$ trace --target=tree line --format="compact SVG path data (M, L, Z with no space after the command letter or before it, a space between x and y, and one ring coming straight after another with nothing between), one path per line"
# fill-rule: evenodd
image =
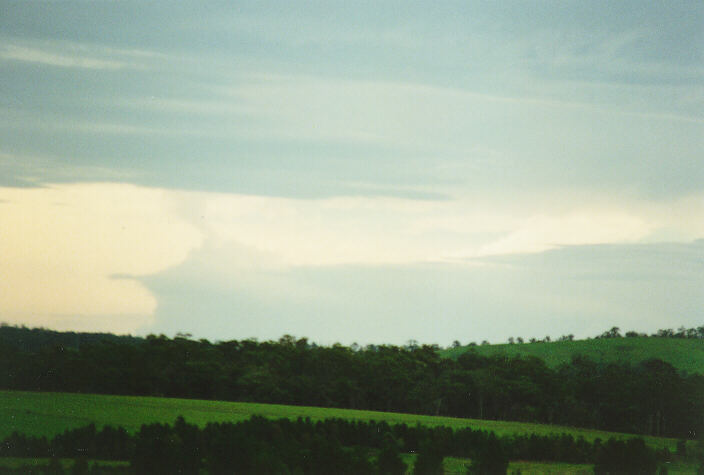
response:
M673 329L660 329L649 335L643 332L627 331L622 335L620 327L614 327L594 337L594 339L615 338L619 338L623 337L630 338L667 338L690 339L704 339L704 326L689 328L682 326L675 330ZM561 336L554 340L548 335L541 339L533 337L528 339L521 337L508 337L508 344L540 343L549 343L553 341L561 342L568 341L573 341L575 338L573 334L569 334ZM453 348L461 347L462 343L458 340L454 340L451 346ZM466 346L477 346L477 342L470 342ZM491 344L485 340L480 344L485 345Z
M596 362L580 356L554 369L539 359L530 357L482 356L470 350L454 360L440 357L435 346L424 345L347 347L338 344L327 347L311 344L304 338L283 337L278 341L259 342L255 340L231 341L212 343L206 340L195 341L184 337L149 336L138 343L116 339L85 341L78 348L57 344L22 350L0 339L0 389L161 396L330 407L558 424L632 433L692 439L704 433L704 375L680 374L668 363L652 359L635 365Z
M144 343L145 338L128 335L116 335L108 333L61 332L40 328L28 328L24 326L15 326L0 322L0 345L8 345L23 351L36 351L47 345L60 345L66 348L78 348L82 345L108 341L116 343L131 344L140 344ZM647 333L630 330L622 334L620 327L614 327L600 334L593 337L594 339L607 338L635 337L646 338L704 339L704 326L688 328L681 326L676 329L660 329L649 335ZM572 333L553 339L548 335L543 338L508 337L508 344L539 343L548 343L554 341L572 341L576 338ZM176 338L189 338L193 335L188 333L177 333ZM455 340L449 347L455 348L463 345L459 340ZM418 342L411 340L407 346L417 346ZM477 346L477 342L470 342L466 346ZM483 340L481 345L490 345L489 341ZM357 344L353 344L352 349L356 348Z
M595 464L595 473L606 473L625 469L625 473L654 473L660 464L671 459L671 454L665 449L656 451L647 447L642 439L596 441L592 443L566 435L497 437L494 433L466 428L457 430L441 427L409 426L405 424L390 425L384 422L331 419L314 422L308 418L271 420L253 415L249 420L232 423L212 423L202 428L189 424L180 416L174 424L147 424L133 435L121 428L104 427L99 430L93 425L67 431L52 438L25 436L16 432L0 443L0 456L120 460L130 460L128 473L145 474L236 474L241 473L272 474L300 473L321 474L336 473L403 474L408 469L399 454L404 453L417 453L413 469L416 474L441 473L443 457L450 456L472 459L466 473L506 473L509 460L532 460Z

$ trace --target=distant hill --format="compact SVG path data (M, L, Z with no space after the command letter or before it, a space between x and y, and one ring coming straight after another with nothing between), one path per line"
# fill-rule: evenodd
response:
M580 355L596 361L636 364L649 359L660 359L669 363L679 370L691 374L704 374L704 338L688 338L649 336L598 338L582 340L526 343L470 345L444 349L439 351L441 356L455 359L461 354L467 351L473 351L482 356L506 355L511 356L533 356L544 360L549 367L554 368L564 363L569 363L573 356ZM33 353L43 348L60 346L66 348L79 349L82 345L108 342L117 344L138 345L146 342L146 338L105 333L61 332L47 329L22 327L0 324L0 347L10 347L21 351Z
M677 369L691 374L695 373L704 374L704 339L694 338L640 337L599 338L583 340L548 342L462 346L441 351L442 356L454 358L467 351L474 351L483 356L503 355L514 356L533 356L544 360L547 365L554 368L563 363L569 363L574 355L582 355L595 361L637 364L642 361L655 358L668 362Z

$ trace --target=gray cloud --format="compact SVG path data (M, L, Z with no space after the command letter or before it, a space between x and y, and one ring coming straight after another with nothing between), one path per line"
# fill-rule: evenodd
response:
M322 4L301 10L298 5L203 6L198 2L141 5L131 2L107 4L10 2L1 20L6 60L2 72L0 139L4 152L20 156L54 156L53 162L36 178L41 182L65 180L57 170L86 168L75 180L97 179L91 170L111 168L143 185L287 196L327 196L378 191L395 196L422 195L431 187L443 197L453 185L474 190L561 187L627 188L651 196L669 196L700 191L702 181L704 70L702 23L704 8L691 2L645 5L640 2L598 3L585 6L560 2L481 4L450 3L436 8L423 3L388 4L376 9ZM10 171L5 183L24 184L23 173ZM215 92L226 87L245 92L230 98ZM494 150L489 160L474 155L477 149ZM270 78L294 78L287 84Z
M582 337L595 335L612 326L651 332L659 328L700 325L704 314L704 240L688 244L666 244L574 246L541 253L483 260L481 265L422 265L406 266L307 268L291 270L249 270L245 273L233 271L228 279L213 277L208 261L217 258L206 249L196 253L182 266L144 280L159 301L155 325L142 331L165 332L190 331L197 335L215 339L256 337L268 339L287 333L310 337L319 342L402 343L409 339L446 344L456 339L465 342L482 340L505 341L508 336L538 337L571 333Z

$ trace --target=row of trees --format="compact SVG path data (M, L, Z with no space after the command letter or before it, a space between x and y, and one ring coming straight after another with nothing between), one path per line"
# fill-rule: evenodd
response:
M662 329L650 335L651 337L670 338L704 339L704 325L696 328L689 328L681 327L676 330L670 329ZM648 335L643 333L639 333L632 331L630 331L625 334L626 337L643 337Z
M117 335L106 333L59 332L40 328L34 329L9 325L5 323L0 323L0 345L12 346L22 351L36 351L48 345L60 345L66 348L78 348L82 345L108 341L113 343L130 344L144 344L144 338L125 335ZM593 338L607 338L634 337L704 339L704 326L693 328L686 328L682 326L677 329L661 329L649 335L643 332L629 331L622 335L620 327L613 327ZM546 343L554 340L548 335L542 338L533 337L525 339L521 337L508 337L508 344L539 343ZM566 334L559 337L553 341L573 341L576 337L572 334ZM411 349L420 346L418 342L411 339L405 347ZM189 333L177 333L176 338L189 339L193 336ZM460 340L454 340L450 347L455 348L462 346ZM349 347L354 350L362 349L359 345L354 344ZM489 341L483 340L480 345L490 345ZM466 346L477 346L477 342L470 342ZM438 349L442 348L436 345L430 345Z
M704 339L704 325L696 328L686 328L683 326L676 330L670 329L661 329L649 336L652 338L668 338L691 339ZM612 327L612 328L596 337L597 338L622 338L620 327ZM634 338L638 337L645 338L649 337L647 333L641 333L633 331L627 331L625 337L630 338Z
M407 468L399 453L417 453L413 473L442 473L443 457L452 456L472 459L467 473L506 473L509 459L594 463L598 474L626 467L628 473L654 473L660 463L671 458L667 450L657 451L647 448L642 439L588 443L582 438L576 440L569 435L553 436L523 436L498 438L492 433L468 429L454 430L441 427L434 428L336 419L314 422L309 419L293 421L287 419L271 420L255 416L248 420L235 423L209 424L201 429L180 418L173 425L159 424L144 425L134 436L121 429L105 428L98 430L93 426L66 432L50 440L14 434L0 443L0 456L29 457L71 457L83 459L100 459L130 460L131 471L138 474L257 473L321 473L363 473L404 474Z
M109 333L65 332L54 331L42 328L29 328L25 326L15 326L0 322L0 345L13 347L18 350L32 352L37 351L47 346L62 346L66 348L79 348L84 344L92 344L108 341L123 344L140 344L144 342L144 338L127 335L117 335Z
M624 336L630 338L636 337L667 338L694 339L704 339L704 326L693 328L686 328L682 326L675 330L671 329L661 329L649 335L642 332L628 331L622 336L620 327L614 327L598 335L594 338L598 339L603 338L620 338ZM542 339L536 338L525 339L521 337L508 337L508 344L539 343L548 343L553 341L550 336L546 336ZM573 334L559 336L555 341L573 341L575 337ZM463 346L457 339L452 344L453 348ZM476 342L470 342L467 346L476 346ZM481 345L488 345L489 341L484 340Z

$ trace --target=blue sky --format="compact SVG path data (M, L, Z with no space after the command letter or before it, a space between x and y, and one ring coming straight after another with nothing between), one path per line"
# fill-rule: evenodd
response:
M288 333L326 343L497 341L513 336L593 335L613 326L644 331L701 324L704 307L704 6L699 2L278 2L1 2L0 24L0 320L61 329L173 334L180 331L212 339L275 338Z

